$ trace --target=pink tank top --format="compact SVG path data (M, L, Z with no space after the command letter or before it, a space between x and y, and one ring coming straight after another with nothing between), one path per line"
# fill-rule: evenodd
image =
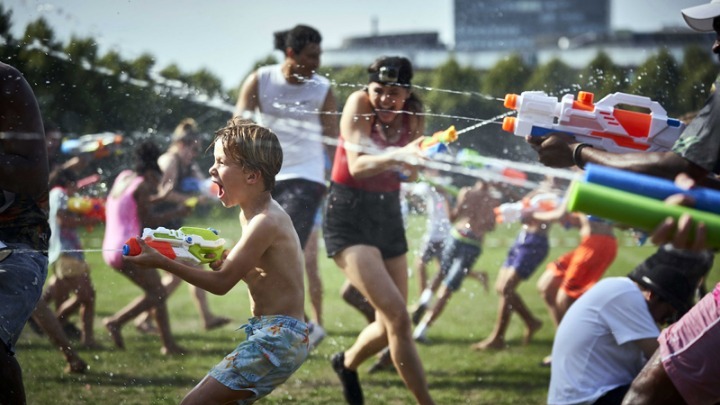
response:
M333 182L353 188L371 192L393 192L399 190L401 182L399 173L393 170L387 170L375 176L359 179L354 178L349 171L346 148L344 146L344 138L340 136L333 163L331 178ZM378 148L397 147L401 147L407 145L411 140L408 121L408 115L403 115L403 129L400 137L396 142L392 143L387 142L378 132L373 122L370 138Z
M126 241L131 237L140 236L142 230L137 211L137 204L134 197L134 193L138 187L144 180L143 176L139 176L131 170L125 170L118 175L108 196L106 203L106 225L103 243L103 258L108 265L116 269L121 269L123 259L122 248Z

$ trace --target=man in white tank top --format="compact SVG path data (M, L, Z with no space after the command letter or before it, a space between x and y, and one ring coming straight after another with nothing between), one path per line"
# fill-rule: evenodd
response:
M298 25L292 29L274 33L275 49L283 51L285 58L282 63L259 68L248 76L242 86L236 107L235 115L251 119L270 129L277 135L283 150L283 165L276 178L276 185L271 195L290 216L303 249L314 226L314 219L326 190L325 174L327 157L334 157L334 147L326 141L338 137L337 105L328 79L315 73L320 64L321 34L310 26ZM313 345L318 343L325 335L319 325L313 325L310 338ZM310 294L322 294L321 286L310 285ZM319 303L322 297L313 297L312 302ZM315 308L315 314L321 314L321 308ZM308 280L320 280L317 276Z

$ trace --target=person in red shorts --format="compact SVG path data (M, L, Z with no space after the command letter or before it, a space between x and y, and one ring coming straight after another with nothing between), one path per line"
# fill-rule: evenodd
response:
M537 285L541 295L545 302L556 328L571 305L575 301L598 281L613 262L617 254L618 247L612 224L581 214L572 214L569 220L571 224L579 227L581 240L579 246L547 265L546 270L539 279ZM543 359L542 365L549 365L551 360L549 356Z

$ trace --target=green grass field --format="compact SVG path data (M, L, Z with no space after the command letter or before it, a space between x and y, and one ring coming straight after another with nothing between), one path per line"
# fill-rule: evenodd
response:
M37 336L27 327L18 343L17 355L23 369L26 392L29 404L175 404L227 353L246 335L237 329L250 315L244 284L239 285L224 297L210 296L211 307L215 313L233 318L233 323L219 330L207 332L202 329L198 315L185 285L169 299L172 329L179 343L190 350L185 356L169 357L161 356L158 336L139 335L130 324L123 329L127 350L115 350L102 325L102 318L112 314L139 294L140 290L104 264L99 253L90 251L86 257L92 268L92 276L97 292L96 335L103 348L98 350L78 350L91 367L85 375L63 374L64 359L45 337ZM514 318L507 334L508 349L501 351L480 353L469 350L469 345L485 337L491 330L496 317L497 299L494 292L486 293L478 282L469 278L451 301L443 315L428 333L432 344L419 346L431 392L438 404L545 404L550 369L538 366L541 359L550 352L554 328L534 286L543 266L531 278L520 286L520 291L533 312L543 320L544 325L530 345L522 346L522 323ZM332 261L325 258L322 247L320 263L324 286L324 314L327 337L298 372L262 402L272 404L288 403L343 404L340 385L329 365L329 356L349 346L364 325L364 318L342 301L338 293L343 277ZM395 372L368 374L369 361L359 370L367 404L413 404L412 398ZM475 267L490 272L492 284L518 227L500 227L486 239L485 249ZM635 247L626 233L618 231L621 241L620 253L606 276L625 275L638 263L654 251L653 247ZM216 227L232 243L241 234L236 218L225 215L219 218L190 219L187 225ZM549 255L550 260L571 249L577 242L577 232L554 227L551 234L554 246ZM423 217L412 215L409 222L410 262L425 227ZM103 229L99 227L84 238L85 249L100 249ZM709 277L708 286L713 286L720 278L717 262ZM417 280L411 276L410 306L417 295Z

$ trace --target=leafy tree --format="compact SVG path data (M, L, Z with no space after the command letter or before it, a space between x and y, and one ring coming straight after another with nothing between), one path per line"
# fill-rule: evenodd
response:
M710 93L710 89L717 75L717 69L711 58L704 49L694 46L685 49L683 61L680 67L680 77L683 79L678 87L678 103L679 113L691 112L699 110L703 105Z
M32 45L34 41L36 41L46 48L54 51L58 51L62 49L61 43L56 40L54 32L46 20L41 17L27 25L23 38L25 45Z
M201 69L196 72L188 76L186 80L189 85L199 90L201 90L211 97L222 94L222 81L215 75L206 69Z
M432 73L429 93L427 97L427 109L429 114L439 114L430 116L428 120L428 133L444 129L451 125L455 125L462 135L454 145L454 149L465 148L470 148L488 156L500 156L507 157L515 151L515 145L524 144L521 139L514 139L501 131L497 117L506 111L501 101L493 97L488 97L483 91L483 85L488 79L483 77L482 71L467 67L461 67L454 59L450 59Z
M485 94L497 97L501 97L508 93L519 93L526 90L526 83L532 71L519 54L513 54L501 60L497 63L484 75L482 89Z
M155 58L151 54L145 53L138 57L127 66L129 67L128 72L129 76L135 79L143 80L147 81L151 80L151 72L155 64Z
M18 48L17 41L13 36L11 32L12 26L12 10L8 9L6 10L4 5L0 3L0 60L9 61L15 60L17 56L17 52Z
M65 46L64 51L72 61L79 62L85 61L91 66L95 65L97 58L97 51L98 53L97 45L93 39L89 38L78 38L73 36L68 44Z
M583 83L583 90L591 92L599 97L603 97L608 94L623 91L627 85L625 73L622 68L614 64L608 55L602 50L590 63L583 71L582 75Z
M428 93L425 102L427 111L430 115L426 121L428 130L433 131L444 129L453 124L463 127L469 122L474 123L474 119L482 108L481 98L478 94L481 87L481 78L478 71L467 67L461 67L454 58L451 58L434 70L430 84L431 89Z
M179 80L177 81L183 80L183 75L180 69L175 63L172 64L159 71L159 75L167 79L172 80Z
M676 61L666 49L662 49L659 53L647 59L636 71L636 76L630 87L630 93L641 95L648 97L662 105L670 115L676 115L680 113L678 106L677 88L680 82L679 69Z
M537 68L530 77L526 85L526 90L541 90L551 95L561 96L568 93L574 92L579 85L575 79L577 75L575 71L565 63L556 58L551 60L547 63Z
M339 111L341 111L348 97L351 93L364 87L367 82L367 66L354 65L339 69L333 69L329 70L328 76L331 80L331 84L338 106ZM326 71L324 67L321 71L322 72Z
M98 60L98 65L107 69L112 73L116 75L127 72L130 70L129 64L125 61L122 58L116 51L110 50L103 56Z

